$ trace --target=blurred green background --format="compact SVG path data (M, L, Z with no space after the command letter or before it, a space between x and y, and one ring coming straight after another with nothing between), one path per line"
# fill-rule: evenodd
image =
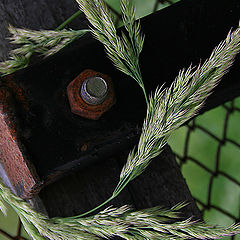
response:
M205 221L213 224L228 225L232 224L234 220L239 219L240 203L240 188L238 183L240 182L239 166L240 146L240 131L238 128L240 120L240 97L231 102L227 103L223 106L218 107L198 117L187 125L180 128L170 139L169 143L173 150L176 154L184 176L192 194L197 200L199 208L203 211ZM13 210L9 207L7 218L0 214L0 228L12 236L20 235L29 240L29 238L19 223L18 218ZM155 0L136 0L137 13L137 17L141 17L146 15L157 9L158 10L170 6L170 1L164 1L161 3ZM113 9L119 12L120 7L119 0L105 0ZM0 233L0 240L5 240L10 238ZM235 239L240 239L240 237L235 237ZM171 2L177 2L177 0Z
M180 128L170 139L169 144L178 157L182 172L193 196L197 201L200 210L203 210L204 219L207 223L223 225L231 225L234 221L239 219L240 213L240 188L239 184L240 180L239 168L240 158L240 133L239 129L240 115L240 98L237 98L233 101L225 104L199 116L187 125ZM237 235L234 239L240 239ZM223 239L232 239L227 237ZM210 183L212 179L212 185Z

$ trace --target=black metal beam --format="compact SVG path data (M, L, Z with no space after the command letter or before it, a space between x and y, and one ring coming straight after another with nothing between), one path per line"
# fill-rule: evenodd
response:
M102 159L106 159L127 147L131 147L136 142L139 135L139 128L145 116L146 108L142 91L135 82L115 69L107 58L102 45L88 36L86 36L55 56L35 64L4 79L4 84L15 94L9 83L13 81L16 85L24 90L29 106L28 110L24 109L24 104L16 100L19 135L19 139L24 147L25 154L34 165L40 178L45 184L53 181L67 173L86 165L86 163ZM142 29L146 36L144 50L141 56L141 67L148 94L164 82L168 87L177 75L179 70L192 64L197 64L207 58L215 46L226 37L229 30L237 27L240 15L240 2L236 0L182 0L182 1L156 13L142 19ZM87 120L71 113L66 93L67 85L81 72L89 68L109 75L113 80L116 92L117 104L97 121ZM240 91L239 68L240 58L238 57L230 72L225 76L213 95L209 98L203 112L238 96ZM88 145L85 152L81 148L84 144Z

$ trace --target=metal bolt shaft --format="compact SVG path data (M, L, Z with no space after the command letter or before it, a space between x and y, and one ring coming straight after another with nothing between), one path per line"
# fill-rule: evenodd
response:
M108 92L108 86L106 82L103 78L99 77L93 77L86 79L83 83L80 92L80 94L83 100L88 104L93 105L97 105L102 103L106 99Z

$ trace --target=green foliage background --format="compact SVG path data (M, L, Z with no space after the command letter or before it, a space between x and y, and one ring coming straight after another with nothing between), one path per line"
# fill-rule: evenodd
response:
M211 204L220 208L231 214L236 218L239 218L240 202L240 187L224 177L220 175L215 177L212 190ZM217 154L218 142L199 129L195 129L191 134L188 149L188 156L198 160L200 162L205 166L215 172L216 154ZM182 172L193 196L205 204L207 204L208 198L208 191L211 174L191 161L187 161L182 167ZM239 167L240 148L228 143L221 146L219 170L225 172L238 181L240 180ZM220 106L196 118L195 124L202 126L210 132L221 139L224 129L224 121L227 111L224 107ZM230 115L227 127L227 138L236 141L239 145L240 141L240 133L239 129L240 113L239 111L233 111ZM184 146L187 133L187 127L183 126L172 136L169 143L175 153L176 153L183 157L184 151ZM225 225L232 224L233 219L222 213L212 208L204 211L204 220L213 224ZM240 108L240 98L234 99L234 108ZM200 204L199 206L200 210L202 208ZM240 239L239 236L234 239ZM223 238L227 240L231 238ZM230 103L225 104L230 106Z

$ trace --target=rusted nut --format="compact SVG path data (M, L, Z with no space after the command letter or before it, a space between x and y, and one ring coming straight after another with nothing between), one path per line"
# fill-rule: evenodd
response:
M104 112L108 111L115 103L116 101L115 95L111 78L107 75L88 69L87 69L78 76L68 85L67 90L68 97L72 113L88 119L96 120L100 118Z

